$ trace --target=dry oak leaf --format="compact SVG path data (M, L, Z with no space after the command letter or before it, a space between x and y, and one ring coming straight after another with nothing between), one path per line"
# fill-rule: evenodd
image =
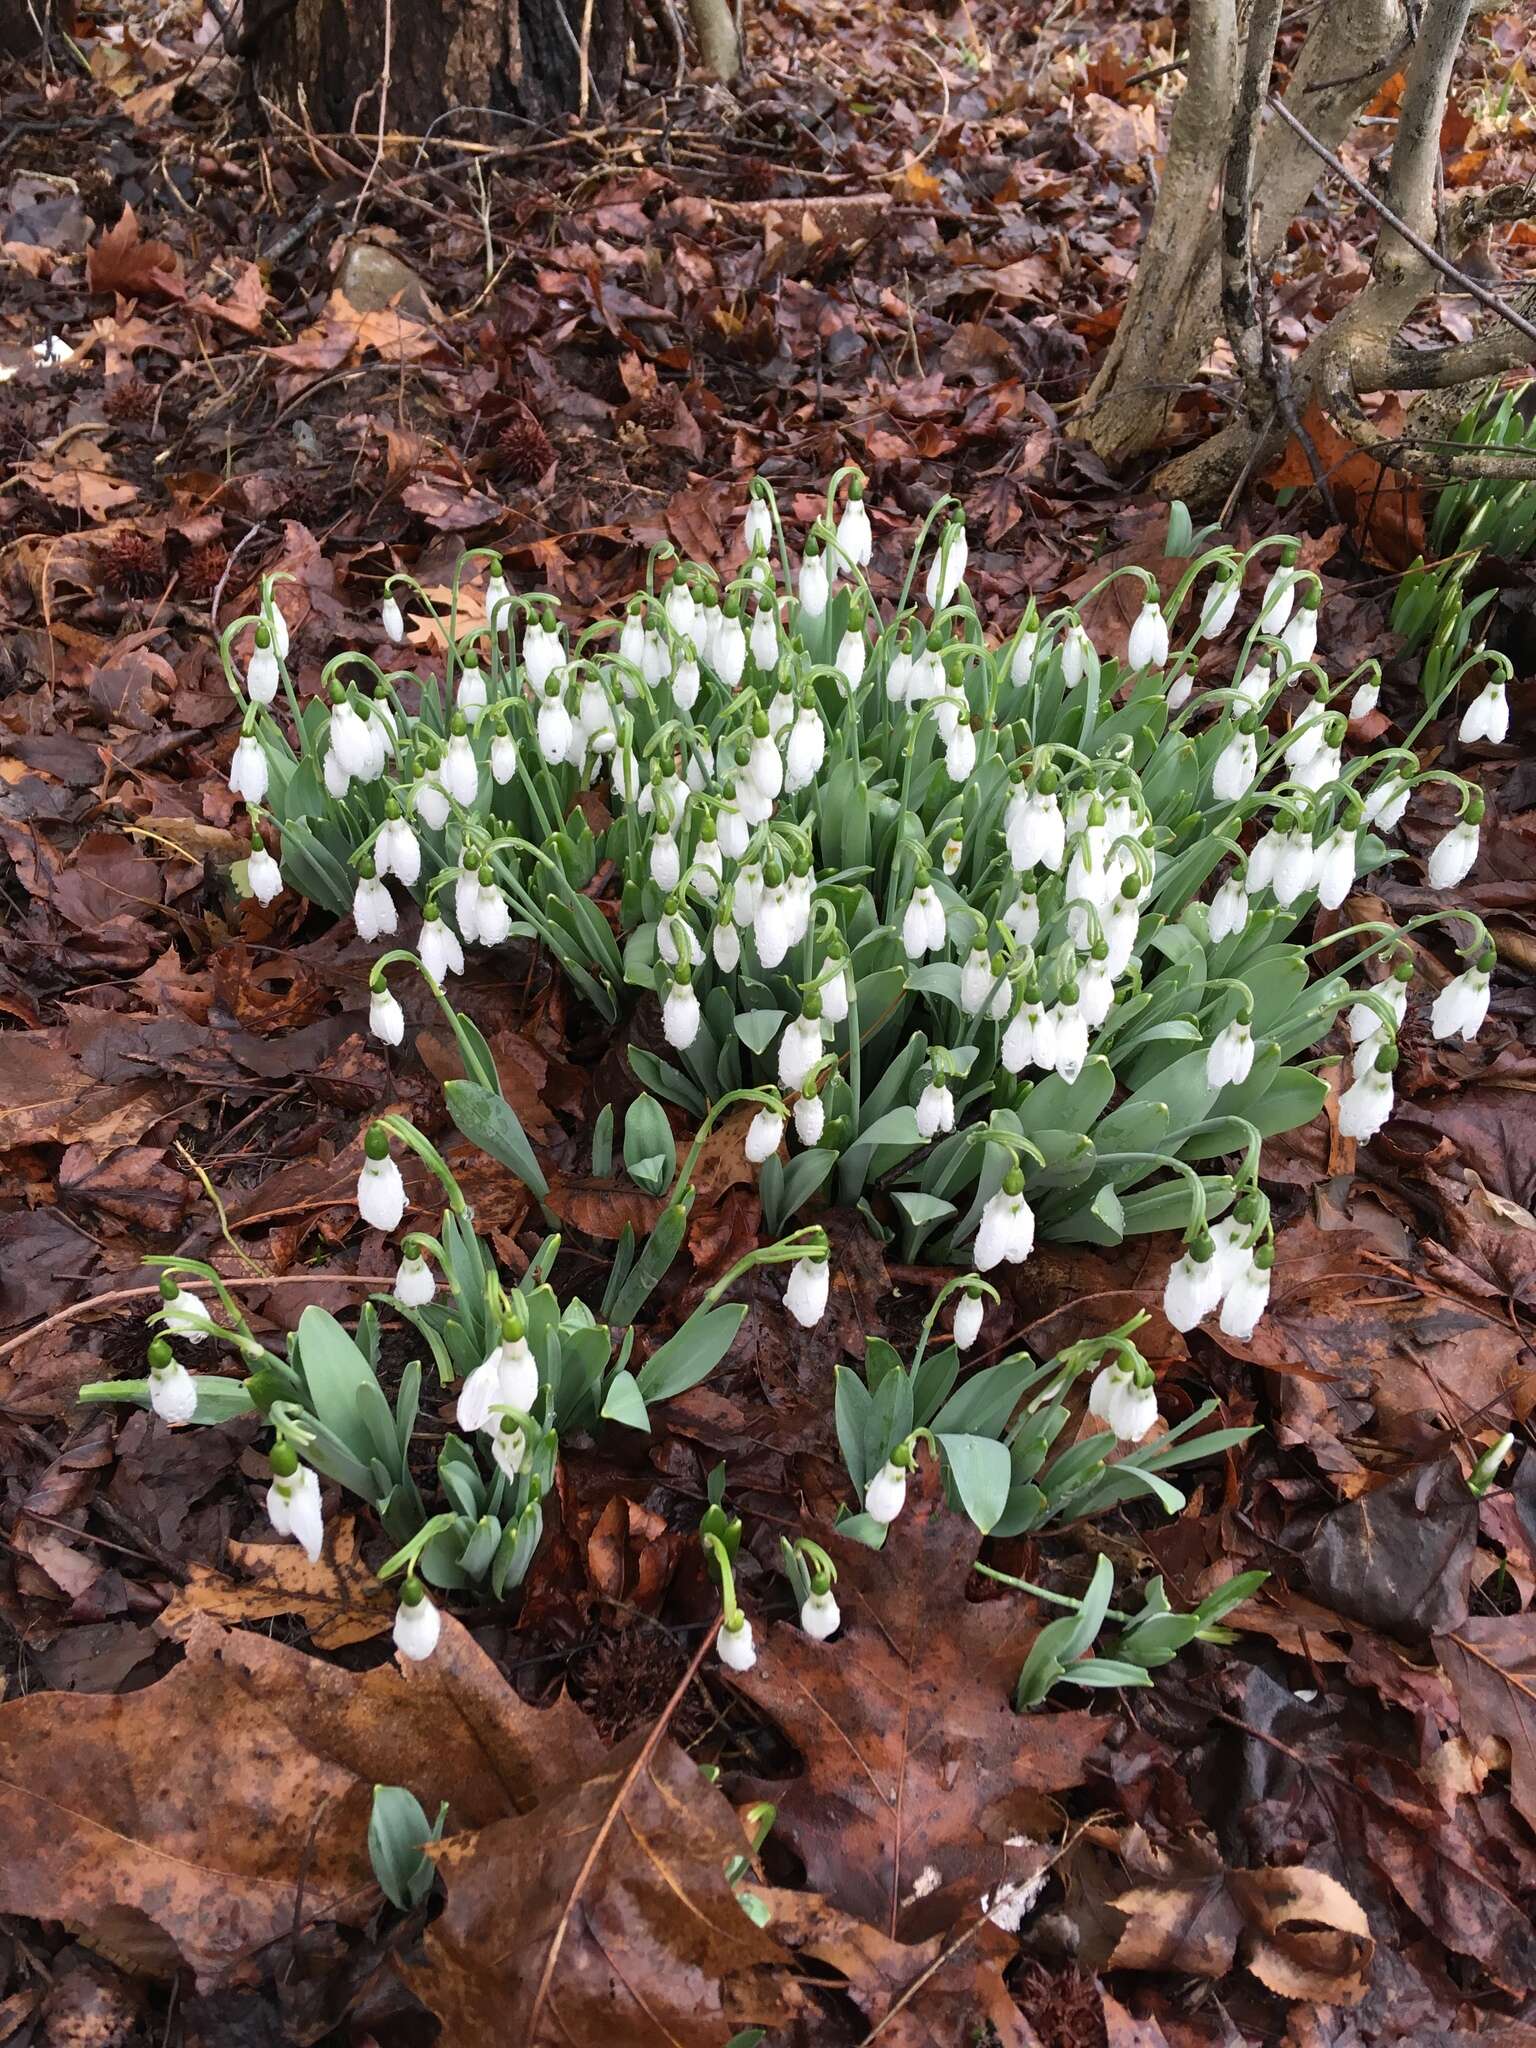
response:
M1465 1730L1475 1739L1497 1736L1509 1745L1512 1801L1529 1826L1536 1830L1536 1613L1468 1618L1453 1633L1435 1638L1434 1649L1459 1702Z
M779 1833L804 1860L809 1884L839 1909L899 1940L930 1935L1007 1874L1002 1844L1022 1832L1044 1832L1041 1796L1081 1784L1108 1722L1082 1711L1014 1713L1011 1693L1038 1626L1028 1603L1014 1598L968 1602L965 1587L980 1539L969 1521L926 1493L895 1524L881 1553L824 1531L816 1534L836 1562L843 1629L837 1642L816 1642L788 1622L769 1627L764 1654L753 1669L730 1679L792 1739L804 1758L804 1771L790 1782L757 1781L753 1794L776 1801Z
M87 281L90 292L113 293L130 299L153 294L172 299L183 299L187 289L174 251L165 242L142 239L133 207L129 204L114 227L106 230L88 252Z
M296 1543L229 1543L229 1556L241 1575L237 1578L194 1562L186 1585L179 1588L156 1622L160 1631L174 1638L185 1638L199 1616L228 1625L262 1622L283 1614L297 1617L317 1649L334 1650L375 1637L392 1627L397 1599L359 1556L355 1518L345 1517L330 1525L323 1555L313 1563Z
M1110 1959L1110 1967L1187 1973L1220 1980L1230 1973L1240 1942L1246 1966L1267 1988L1287 1999L1351 2006L1363 1999L1375 1946L1364 1911L1343 1885L1326 1873L1301 1865L1257 1870L1215 1871L1209 1877L1136 1887L1110 1902L1130 1920Z
M594 1732L569 1699L546 1711L528 1707L458 1624L446 1617L437 1654L425 1664L352 1673L259 1636L194 1621L184 1661L156 1684L123 1696L40 1694L0 1706L0 1820L10 1852L0 1863L0 1911L60 1920L129 1967L165 1971L184 1961L208 1985L304 1917L359 1923L378 1907L365 1841L374 1783L404 1783L431 1809L448 1798L455 1825L482 1825L533 1804L556 1784L594 1769L604 1753Z
M727 1859L743 1852L744 1836L733 1808L676 1744L643 1729L607 1757L602 1769L527 1814L447 1839L433 1852L447 1889L447 1907L426 1933L426 1966L406 1972L412 1989L443 2022L445 2042L544 2048L608 2042L623 2048L715 2048L747 2025L774 2027L798 2004L781 1945L747 1917L724 1873Z

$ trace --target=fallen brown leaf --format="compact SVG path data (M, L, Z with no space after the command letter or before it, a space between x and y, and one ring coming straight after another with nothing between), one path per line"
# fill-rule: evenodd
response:
M330 1525L324 1554L313 1565L297 1543L230 1543L228 1554L243 1576L238 1579L194 1562L187 1578L157 1620L162 1632L184 1640L200 1616L228 1625L265 1621L284 1614L298 1617L316 1648L331 1651L381 1634L393 1625L395 1597L360 1557L355 1518L345 1517Z

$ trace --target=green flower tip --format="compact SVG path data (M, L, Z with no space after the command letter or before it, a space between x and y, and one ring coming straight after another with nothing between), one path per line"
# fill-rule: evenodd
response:
M149 1344L147 1356L149 1366L152 1371L161 1371L173 1364L174 1356L170 1344L162 1337L157 1337Z
M407 1578L401 1590L400 1603L404 1608L416 1608L426 1597L425 1587L413 1576Z
M162 1300L167 1303L174 1299L179 1291L179 1283L169 1272L161 1275L158 1285Z
M364 1142L365 1155L368 1160L378 1163L389 1157L390 1151L389 1135L382 1125L375 1123L369 1129Z
M270 629L264 621L256 626L254 638L256 646L263 651L268 650L272 644L272 635Z
M515 1310L509 1310L502 1319L501 1331L503 1343L511 1344L521 1341L525 1335L525 1325L521 1316Z
M291 1445L282 1437L273 1444L269 1457L270 1466L273 1476L280 1479L290 1479L298 1470L299 1460Z
M1025 1183L1022 1170L1015 1164L1007 1173L1002 1184L1002 1192L1011 1198L1022 1195Z

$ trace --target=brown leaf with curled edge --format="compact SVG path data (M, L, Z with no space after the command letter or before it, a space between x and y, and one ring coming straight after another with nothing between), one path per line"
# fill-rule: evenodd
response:
M1229 1975L1240 1945L1247 1968L1275 1993L1293 1999L1354 2006L1364 1995L1374 1947L1365 1914L1351 1894L1333 1877L1302 1865L1271 1869L1231 1871L1221 1869L1166 1884L1139 1885L1109 1902L1130 1920L1110 1959L1110 1968L1185 1973L1219 1981Z
M641 1242L654 1229L665 1205L662 1198L650 1196L627 1184L584 1176L552 1177L545 1205L559 1221L604 1242L618 1242L627 1223Z
M1512 1802L1530 1826L1536 1829L1536 1613L1474 1618L1464 1621L1453 1633L1435 1638L1434 1649L1459 1702L1465 1729L1475 1739L1496 1735L1509 1746Z
M602 1745L573 1702L542 1711L525 1705L459 1625L446 1617L438 1650L425 1664L353 1673L259 1636L194 1621L184 1662L151 1687L118 1697L41 1694L0 1706L0 1819L9 1852L0 1862L0 1910L61 1920L132 1967L164 1971L183 1961L208 1983L294 1925L296 1915L359 1924L378 1906L365 1841L374 1783L404 1783L429 1810L447 1798L455 1825L482 1825L531 1806L555 1786L598 1766Z
M133 207L128 205L114 227L105 231L87 252L87 280L89 291L139 297L153 294L178 300L186 295L186 284L179 271L176 254L166 242L142 239Z
M375 1637L393 1626L396 1598L359 1556L355 1518L345 1517L329 1526L323 1555L313 1563L296 1543L230 1543L228 1554L243 1576L236 1578L195 1563L189 1569L189 1578L157 1619L160 1630L174 1638L185 1637L200 1615L224 1624L261 1622L283 1614L298 1617L317 1649L333 1650Z
M526 1814L447 1839L433 1852L447 1889L447 1905L426 1935L427 1963L406 1973L412 1989L443 2022L445 2040L460 2043L516 2042L522 2048L574 2044L665 2042L669 2048L716 2048L744 2025L776 2026L798 2003L780 1944L748 1918L725 1875L726 1859L744 1852L743 1830L731 1806L676 1743L643 1729L608 1757L600 1770Z
M772 1625L758 1665L730 1679L782 1728L803 1754L804 1772L787 1783L758 1781L753 1790L779 1806L778 1830L806 1863L809 1883L835 1906L901 1940L931 1933L1003 1873L1001 1844L1038 1818L1042 1795L1079 1785L1108 1722L1082 1711L1014 1713L1011 1692L1038 1626L1028 1603L1015 1598L969 1602L965 1588L980 1540L969 1521L926 1492L896 1522L881 1553L828 1532L815 1532L836 1563L843 1630L837 1643L817 1642L786 1622Z
M759 1894L770 1909L773 1932L794 1952L837 1970L847 1981L848 1992L885 2048L952 2048L952 2044L984 2039L999 2048L1042 2048L1041 2038L1013 2001L1002 1974L1017 1953L1017 1942L1001 1927L984 1920L958 1934L936 1935L921 1943L901 1943L842 1912L814 1893L773 1890Z

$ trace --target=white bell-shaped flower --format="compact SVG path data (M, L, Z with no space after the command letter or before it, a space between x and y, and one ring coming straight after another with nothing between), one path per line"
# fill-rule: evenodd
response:
M1509 727L1509 712L1506 689L1502 678L1496 677L1488 682L1480 693L1467 708L1458 726L1458 738L1462 744L1487 743L1497 745L1506 741Z
M322 776L325 790L338 803L346 797L352 781L350 773L334 750L328 747L322 762Z
M519 756L517 742L507 733L498 733L492 740L489 758L490 771L494 782L499 786L505 786L513 781L518 772Z
M1261 601L1258 619L1258 630L1265 635L1280 636L1289 620L1295 603L1297 579L1293 563L1283 561L1271 574Z
M1028 1258L1033 1247L1035 1228L1034 1215L1021 1191L1011 1193L1007 1181L984 1205L975 1240L974 1257L976 1268L984 1273L1001 1262L1022 1263Z
M1279 635L1289 661L1296 666L1310 661L1315 650L1318 636L1318 610L1315 602L1303 603L1294 611Z
M1317 872L1316 883L1320 903L1327 909L1338 909L1353 888L1356 877L1357 841L1355 833L1338 824L1317 849Z
M1169 635L1167 625L1157 601L1150 599L1142 606L1130 630L1127 647L1127 663L1132 672L1166 666L1169 650Z
M388 640L397 645L404 641L406 631L406 625L400 604L392 592L387 592L381 607L381 623Z
M782 883L765 888L755 910L752 923L759 960L763 968L774 969L783 962L794 940L787 893Z
M1352 723L1364 718L1376 709L1380 693L1380 680L1368 680L1358 685L1352 695L1347 714L1348 720Z
M246 684L248 695L254 703L269 707L275 699L281 679L278 657L271 645L262 645L258 640L247 669Z
M1091 641L1080 621L1074 619L1069 625L1062 639L1060 663L1063 684L1068 692L1074 691L1083 680L1093 650Z
M1401 1026L1406 1012L1408 993L1408 980L1393 974L1373 986L1372 993L1387 1009L1393 1020L1393 1029ZM1351 1042L1358 1045L1369 1038L1386 1036L1384 1020L1372 1006L1360 1002L1351 1008L1347 1021Z
M863 629L850 624L840 640L834 663L850 695L857 691L861 685L867 661L868 645Z
M465 809L475 805L479 784L479 767L471 744L466 733L456 733L450 737L438 772L442 785L452 800Z
M744 1673L756 1664L756 1651L751 1621L743 1614L737 1614L734 1626L729 1622L722 1623L717 1639L717 1647L721 1663L731 1670Z
M452 975L462 974L464 970L464 954L459 938L442 918L435 914L424 919L417 943L418 956L429 974L440 983Z
M765 1107L758 1110L747 1130L744 1143L745 1157L750 1164L761 1165L776 1154L782 1141L787 1117Z
M840 1608L834 1594L829 1587L820 1593L813 1589L802 1604L800 1610L800 1625L803 1631L814 1640L825 1640L835 1634L841 1622Z
M868 1483L863 1503L864 1511L874 1521L882 1525L889 1525L900 1515L906 1503L908 1468L888 1460Z
M1225 632L1235 613L1240 594L1241 578L1237 573L1218 575L1208 590L1203 604L1198 632L1200 638L1217 639Z
M484 709L488 701L488 691L485 677L481 669L473 662L468 662L461 669L455 693L456 708L472 719L474 714Z
M681 875L681 855L676 838L671 831L661 831L652 839L649 857L649 871L652 882L664 892L670 894L678 885Z
M778 659L778 638L776 608L770 601L759 605L754 615L749 638L749 649L753 663L764 675L772 672Z
M1257 740L1254 734L1239 730L1232 735L1218 756L1212 770L1212 787L1214 795L1222 802L1238 802L1251 790L1258 771L1259 761Z
M1038 628L1027 623L1022 625L1012 646L1009 665L1010 682L1017 688L1025 688L1032 677L1040 636ZM1033 619L1033 609L1026 614L1026 619Z
M427 771L415 785L411 793L412 812L420 824L430 831L439 831L446 824L451 812L450 801L441 781L440 770L432 769Z
M172 1359L164 1365L151 1364L148 1376L150 1404L153 1412L166 1423L181 1424L192 1422L197 1404L197 1390L193 1378L179 1361Z
M1270 1293L1271 1275L1268 1264L1259 1264L1251 1250L1245 1250L1225 1289L1218 1324L1223 1333L1242 1342L1250 1340L1267 1307Z
M1469 1042L1476 1037L1486 1019L1490 1003L1490 978L1480 965L1475 964L1447 983L1436 998L1431 1010L1431 1029L1437 1041L1459 1036Z
M766 554L771 547L773 535L772 517L766 499L758 494L749 495L743 522L742 537L744 550L748 555L759 551Z
M539 748L545 760L554 766L565 760L572 739L573 727L570 715L557 689L554 694L545 696L540 703L537 715L536 725Z
M939 1134L953 1131L955 1123L955 1106L952 1092L942 1081L932 1080L924 1087L914 1108L914 1117L920 1136L926 1141Z
M971 949L962 965L960 987L960 1006L965 1014L972 1017L981 1015L987 1004L992 991L995 977L990 957L984 946L977 944Z
M1192 1330L1217 1307L1222 1295L1222 1269L1214 1253L1201 1261L1187 1248L1183 1255L1172 1264L1166 1281L1163 1300L1164 1313L1172 1327L1184 1334Z
M926 953L942 951L946 943L946 921L942 902L931 884L923 883L915 889L903 917L902 932L903 946L909 960L919 961Z
M663 606L669 625L680 640L691 639L699 619L699 607L690 584L680 578L675 578L668 587Z
M1211 941L1216 943L1245 929L1249 914L1249 900L1247 891L1237 876L1233 875L1223 881L1212 900L1209 911L1208 924Z
M813 1095L801 1094L794 1105L793 1116L796 1134L801 1144L809 1148L819 1145L825 1126L825 1105L819 1094Z
M317 1562L322 1552L324 1539L323 1509L318 1473L300 1464L288 1475L279 1475L274 1454L274 1476L267 1493L266 1508L270 1523L277 1535L290 1537L298 1543L311 1563Z
M829 600L830 584L826 557L812 546L808 546L802 560L798 585L799 608L802 615L810 620L819 620L825 612Z
M734 690L739 684L744 673L747 654L747 638L739 616L731 611L724 611L716 636L713 665L720 680L728 690Z
M210 1337L222 1334L221 1326L214 1322L205 1303L197 1296L181 1288L178 1283L162 1280L162 1300L155 1316L164 1332L187 1342L200 1343ZM168 1284L172 1287L169 1296L163 1291Z
M778 1077L780 1086L787 1091L798 1091L803 1087L812 1067L822 1055L822 1027L819 1015L802 1014L788 1023L781 1037L778 1050Z
M502 945L510 935L512 921L510 908L498 885L481 881L477 892L475 912L475 936L481 944L492 947Z
M980 1334L985 1308L984 1298L979 1292L962 1294L955 1311L953 1322L953 1339L957 1349L962 1352L972 1349Z
M404 1255L398 1265L391 1290L394 1300L403 1307L416 1308L425 1306L433 1300L436 1290L435 1276L428 1261L414 1246L414 1240L408 1240Z
M1477 859L1479 847L1479 830L1476 823L1462 818L1443 835L1431 852L1428 865L1428 878L1431 886L1440 889L1457 887L1471 870Z
M1364 1040L1356 1059L1356 1072L1350 1087L1340 1096L1338 1121L1339 1135L1363 1142L1373 1137L1390 1118L1394 1104L1394 1087L1392 1073L1379 1067L1374 1051L1376 1040Z
M863 497L850 494L837 525L837 542L847 563L859 567L867 566L872 556L873 542L871 524Z
M667 1043L677 1051L687 1050L698 1036L701 1019L697 995L689 981L678 980L673 982L663 1004L663 1030Z
M1280 907L1289 907L1314 885L1317 874L1317 850L1309 833L1303 829L1297 829L1283 835L1270 885Z
M963 523L957 520L947 525L941 540L939 551L930 565L924 591L930 610L938 612L951 604L966 575L969 554L968 543Z
M393 873L406 888L413 888L420 877L422 861L419 841L408 822L402 817L386 817L375 842L374 855L375 872L379 876Z
M1366 797L1363 813L1364 823L1385 833L1394 830L1400 822L1405 811L1411 794L1411 786L1395 771L1389 771Z
M357 934L364 942L371 943L382 937L394 935L398 926L398 913L387 885L372 876L363 876L357 883L353 898L352 913Z
M240 739L234 751L227 784L234 795L249 805L259 805L265 798L270 780L266 754L257 737L247 734Z
M365 1144L365 1157L357 1184L356 1199L361 1219L373 1228L388 1233L397 1228L405 1212L407 1198L403 1179L398 1166L389 1154L386 1135L375 1127L370 1131Z
M503 1410L531 1411L539 1393L538 1368L520 1321L514 1315L504 1320L501 1340L463 1382L456 1404L457 1428L469 1434L484 1430L496 1431Z
M393 1627L393 1641L398 1654L409 1661L418 1662L429 1659L437 1647L441 1632L441 1613L417 1580L411 1579L405 1587Z
M1091 1386L1088 1405L1089 1413L1108 1427L1119 1442L1139 1443L1155 1425L1159 1413L1155 1387L1149 1377L1144 1384L1139 1382L1135 1367L1124 1359L1116 1358L1097 1373Z
M715 964L722 973L733 973L740 962L740 938L735 925L727 920L715 922L711 935L711 951Z
M792 793L810 786L824 763L826 752L826 734L818 712L813 704L805 703L794 718L787 745L786 776L785 787Z
M824 1256L807 1256L795 1261L785 1286L784 1303L791 1315L802 1328L813 1328L820 1322L826 1310L829 1297L830 1275L829 1260Z
M946 772L953 783L962 784L969 780L975 769L977 757L977 736L969 720L960 720L946 747L945 758Z
M281 893L284 886L279 864L266 850L264 846L255 845L247 863L247 880L253 896L263 905L269 904Z
M522 651L522 665L529 684L536 695L542 695L549 680L563 664L564 652L558 628L535 617L528 626L524 636Z
M372 1036L391 1047L397 1047L403 1043L405 1022L401 1005L386 986L378 985L370 990L369 1029Z
M1247 1079L1254 1062L1255 1050L1250 1025L1234 1018L1216 1036L1207 1052L1206 1073L1208 1085L1214 1088L1240 1084Z

